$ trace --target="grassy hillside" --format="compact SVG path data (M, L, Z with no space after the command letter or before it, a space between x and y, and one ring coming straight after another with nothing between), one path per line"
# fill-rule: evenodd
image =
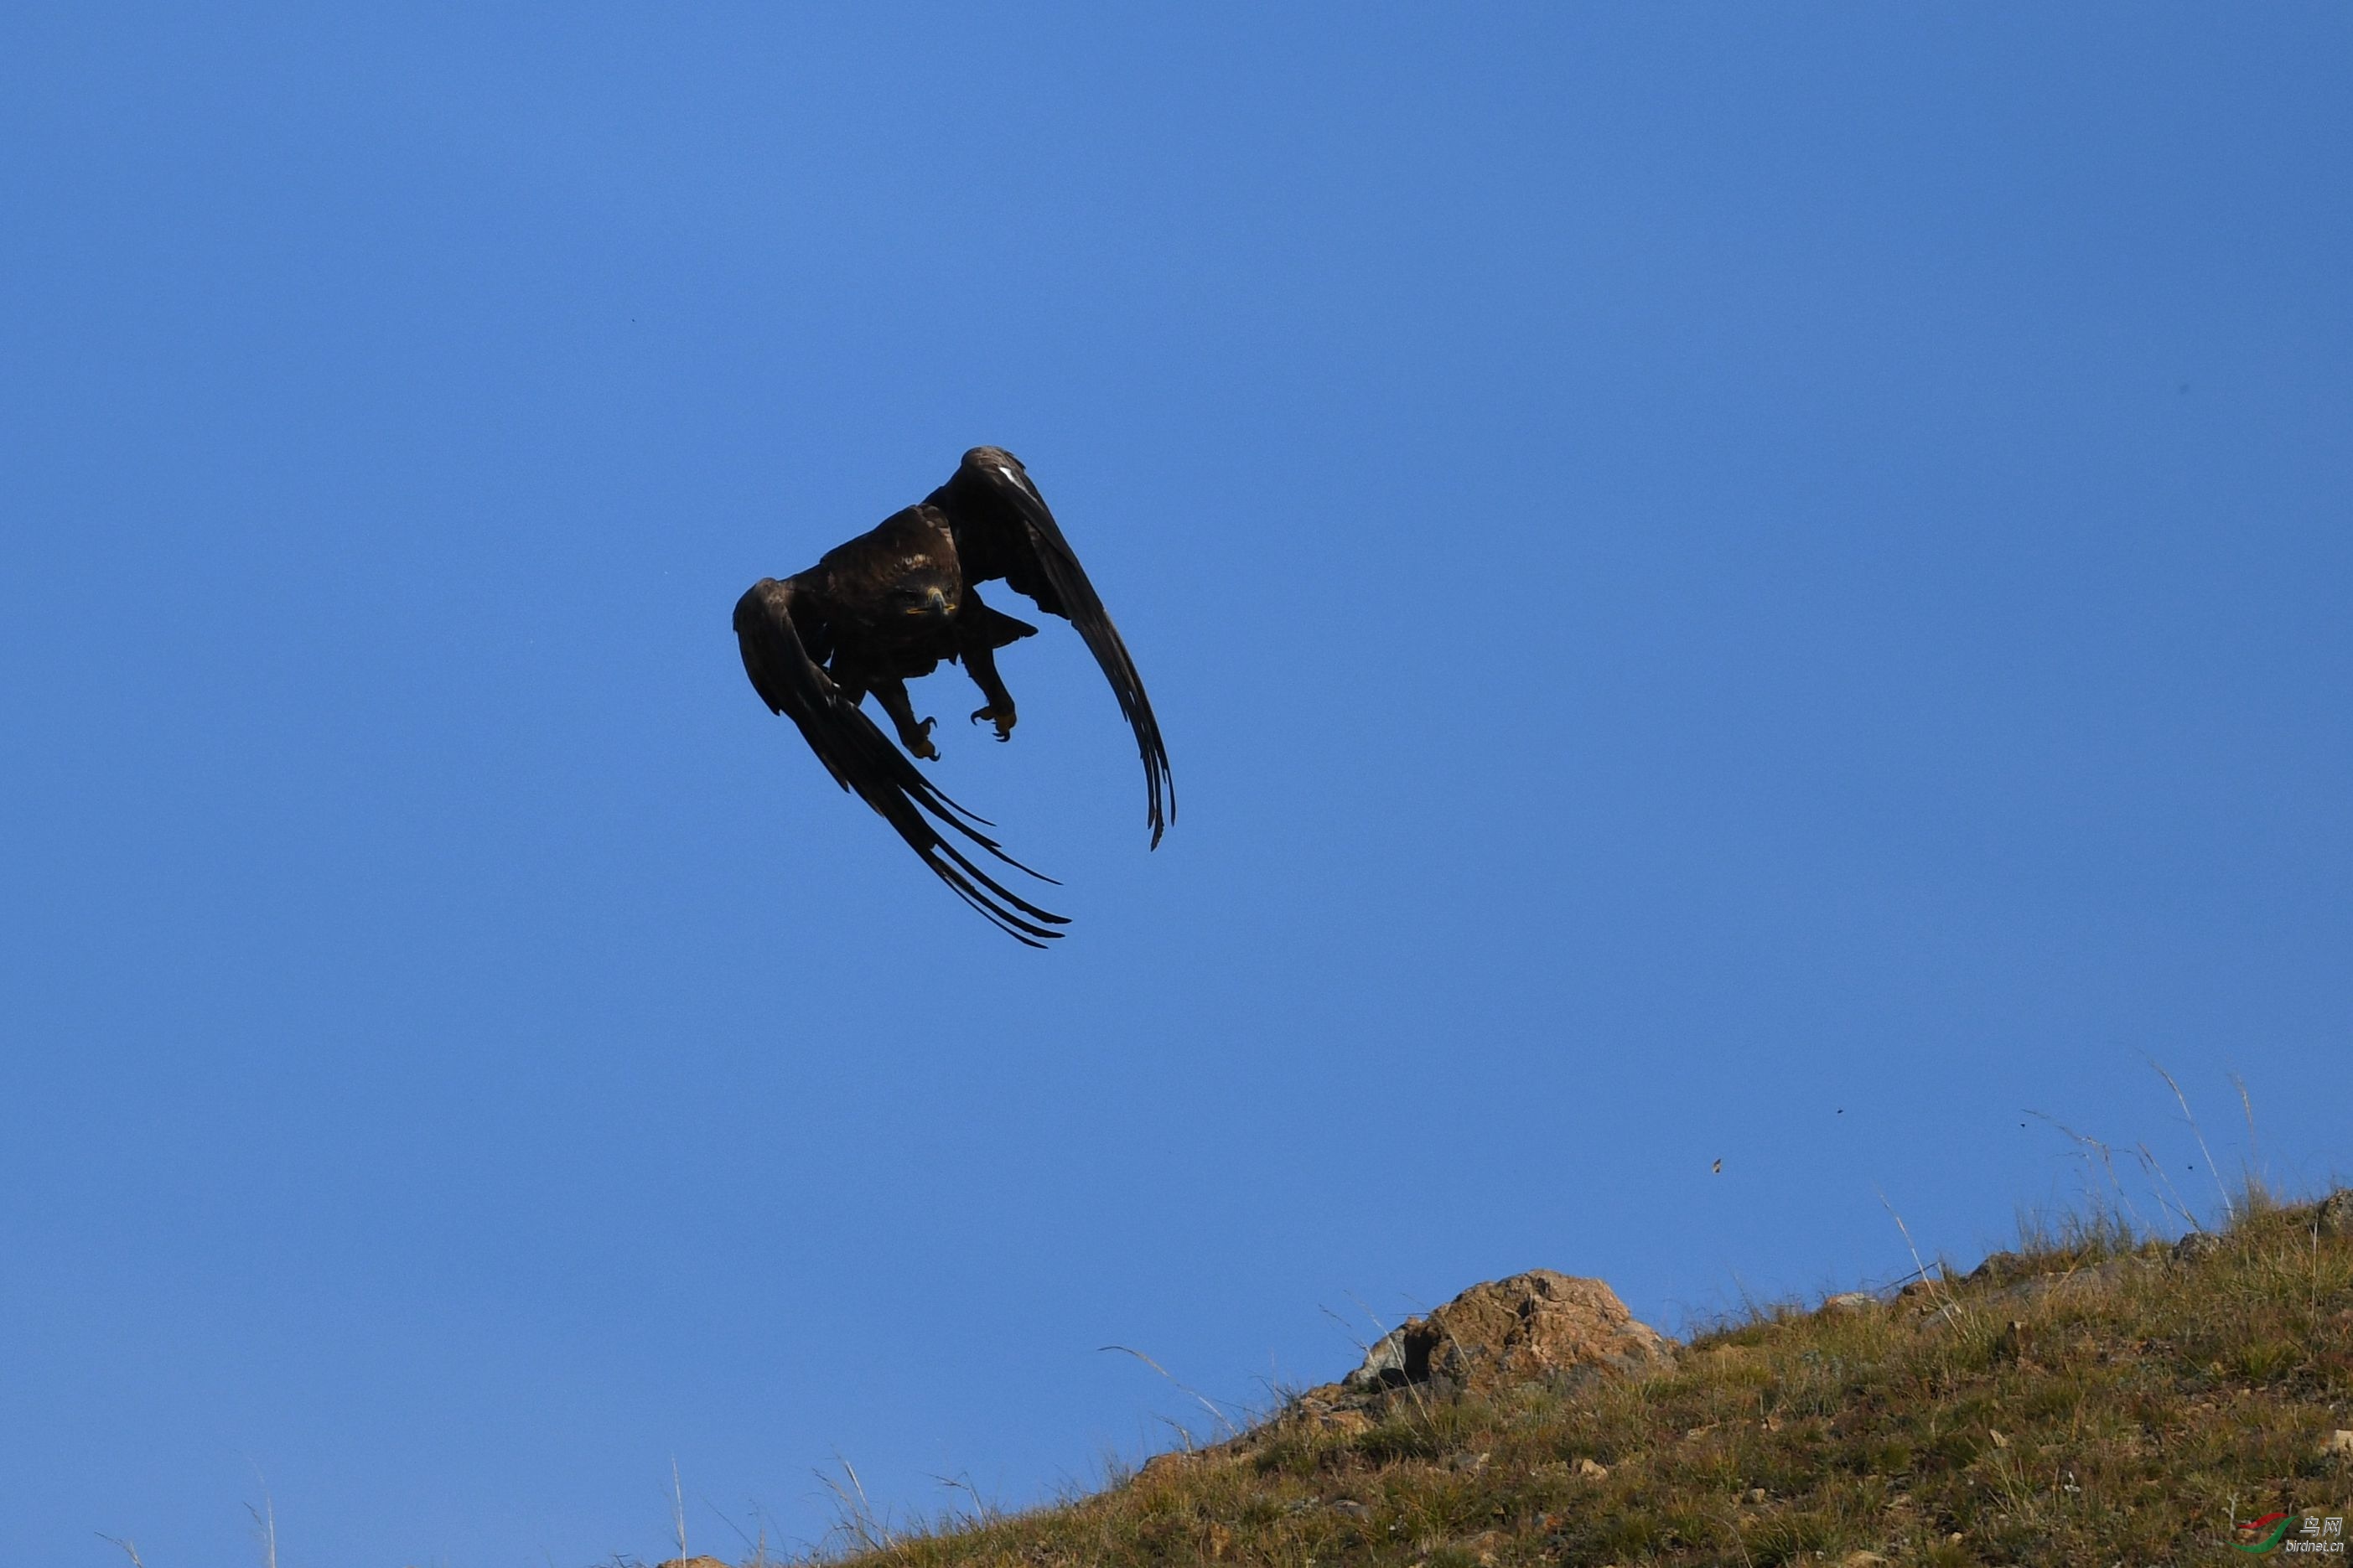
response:
M2327 1208L2252 1203L2225 1234L2179 1249L2101 1226L1991 1258L1966 1278L1915 1283L1891 1299L1848 1297L1812 1310L1775 1309L1698 1337L1661 1370L1631 1378L1518 1383L1487 1395L1440 1397L1409 1386L1341 1425L1291 1410L1219 1450L1161 1458L1100 1494L1055 1508L866 1543L861 1568L1193 1563L1247 1564L1767 1564L1789 1563L2139 1564L2252 1560L2228 1546L2234 1523L2281 1510L2353 1517L2353 1196Z

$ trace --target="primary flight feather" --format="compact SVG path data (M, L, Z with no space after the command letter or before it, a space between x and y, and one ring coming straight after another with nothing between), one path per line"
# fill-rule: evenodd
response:
M917 720L904 682L931 673L942 660L963 663L987 701L971 718L991 722L1000 742L1011 738L1018 710L996 668L996 650L1038 629L983 604L975 585L1000 578L1048 613L1069 620L1100 664L1134 732L1145 772L1151 843L1155 848L1176 808L1167 755L1144 686L1118 630L1022 463L1000 447L982 447L965 452L955 473L923 500L826 553L814 567L784 579L763 578L739 599L733 619L746 674L771 711L789 716L834 780L866 801L955 892L1019 942L1040 947L1069 922L1006 888L975 853L1046 881L981 830L990 826L934 787L909 757L935 761L931 719ZM860 706L870 692L894 723L902 752Z

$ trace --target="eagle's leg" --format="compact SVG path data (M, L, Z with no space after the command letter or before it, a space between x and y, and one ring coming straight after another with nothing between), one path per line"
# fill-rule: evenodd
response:
M987 705L970 715L973 722L987 720L993 721L1000 742L1008 740L1018 718L1015 704L996 668L992 649L986 647L968 647L964 653L963 663L987 700Z
M873 680L870 688L895 725L902 743L911 753L923 760L936 760L941 754L927 736L936 721L927 718L919 721L914 717L910 698L903 681L896 678Z

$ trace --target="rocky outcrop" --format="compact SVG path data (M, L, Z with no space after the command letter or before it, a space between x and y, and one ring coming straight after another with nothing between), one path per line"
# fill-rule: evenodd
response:
M2192 1230L2180 1237L2172 1247L2171 1256L2175 1261L2187 1264L2200 1262L2223 1251L2227 1245L2223 1237L2218 1234L2203 1230Z
M2353 1237L2353 1188L2337 1189L2316 1203L2293 1206L2281 1211L2281 1218L2302 1228L2306 1226L2321 1237L2341 1238ZM2198 1263L2223 1253L2232 1245L2224 1234L2195 1229L2180 1238L2172 1248L2172 1256L2177 1262Z
M1370 1348L1363 1364L1338 1383L1308 1389L1275 1416L1274 1426L1303 1422L1328 1430L1363 1430L1393 1398L1487 1394L1508 1384L1630 1373L1663 1364L1674 1354L1674 1342L1635 1319L1604 1281L1539 1269L1474 1286L1425 1316L1410 1319Z
M1395 1399L1490 1394L1509 1384L1628 1374L1668 1364L1676 1352L1674 1342L1636 1320L1604 1281L1538 1269L1472 1287L1428 1315L1410 1319L1371 1348L1363 1364L1338 1383L1316 1386L1296 1395L1262 1425L1213 1447L1156 1456L1142 1468L1138 1479L1148 1481L1181 1472L1197 1464L1228 1462L1245 1456L1281 1433L1304 1427L1340 1432L1366 1431Z
M1604 1281L1539 1269L1474 1286L1425 1317L1413 1318L1372 1346L1364 1363L1338 1385L1345 1395L1366 1395L1413 1385L1430 1385L1442 1392L1489 1392L1500 1384L1579 1372L1631 1373L1660 1363L1672 1354L1672 1342L1634 1318Z

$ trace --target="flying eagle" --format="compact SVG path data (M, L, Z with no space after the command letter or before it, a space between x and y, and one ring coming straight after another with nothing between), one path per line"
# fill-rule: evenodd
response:
M814 567L784 579L762 578L738 600L733 619L748 678L772 712L788 715L837 783L866 800L953 890L1016 939L1037 948L1069 922L1006 888L959 846L959 838L1008 866L1050 882L1005 852L983 829L991 826L937 790L860 707L870 691L892 720L906 752L928 762L940 755L930 738L934 719L916 720L904 681L960 659L987 700L970 718L991 722L999 742L1010 739L1018 710L996 668L995 651L1038 628L984 605L976 585L999 577L1046 612L1070 620L1100 664L1135 736L1145 770L1153 847L1176 812L1168 759L1143 685L1123 640L1048 507L1019 460L997 447L966 451L955 475L923 500L825 554Z

